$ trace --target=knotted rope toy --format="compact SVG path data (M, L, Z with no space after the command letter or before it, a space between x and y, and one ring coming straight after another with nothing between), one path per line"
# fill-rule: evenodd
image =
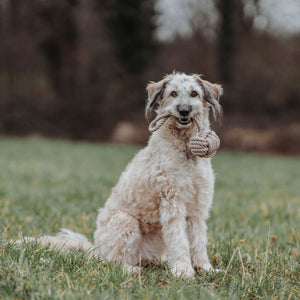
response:
M219 138L215 132L209 129L205 129L201 128L201 125L199 117L195 117L194 120L196 123L198 129L192 135L188 143L188 147L192 155L207 158L214 156L216 152L220 145L220 141ZM168 112L158 116L150 123L149 127L149 131L152 133L156 131L165 124L165 123L172 115Z

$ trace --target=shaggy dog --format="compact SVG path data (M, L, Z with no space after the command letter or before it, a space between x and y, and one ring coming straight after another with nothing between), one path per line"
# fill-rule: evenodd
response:
M196 130L195 117L199 119L203 128L208 129L210 125L209 118L209 112L211 108L214 114L220 113L221 109L218 101L222 91L221 86L204 80L198 75L188 75L181 73L173 73L166 76L160 82L150 82L147 87L148 95L146 107L146 115L149 119L153 114L161 115L168 112L171 116L164 125L152 134L146 147L137 154L124 171L103 208L100 208L97 220L97 228L94 234L94 246L84 236L65 229L56 237L45 236L37 239L43 244L66 249L81 247L85 250L89 250L102 259L122 264L126 270L139 271L138 265L141 260L162 261L168 263L172 273L176 276L193 277L195 268L200 267L205 270L212 270L207 253L206 221L213 198L215 180L210 158L197 157L192 155L187 145L191 134ZM34 238L24 238L30 241Z

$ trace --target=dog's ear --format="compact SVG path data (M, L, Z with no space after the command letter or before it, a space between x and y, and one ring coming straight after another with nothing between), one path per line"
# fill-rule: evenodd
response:
M157 100L161 98L164 92L167 81L168 80L164 79L158 82L151 82L147 85L146 89L148 94L148 97L145 110L145 114L148 121L151 117L152 113L155 108L155 104L157 103Z
M221 85L219 84L215 84L208 81L204 80L198 75L196 75L196 78L203 91L203 96L204 100L211 104L212 111L215 118L216 119L218 119L222 114L222 108L219 102L220 97L223 93L223 89Z

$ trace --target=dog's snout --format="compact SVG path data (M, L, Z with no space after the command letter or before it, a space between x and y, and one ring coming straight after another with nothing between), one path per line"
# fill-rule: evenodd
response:
M187 105L178 105L177 107L178 113L179 111L180 116L185 117L186 117L190 114L191 110L191 106Z

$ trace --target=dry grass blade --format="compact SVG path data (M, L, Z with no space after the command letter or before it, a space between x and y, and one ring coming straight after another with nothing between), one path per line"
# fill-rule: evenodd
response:
M268 238L267 246L266 249L265 258L264 267L262 271L262 273L260 277L259 284L260 285L264 277L264 275L266 272L268 260L268 252L269 248L270 234L270 224L269 222Z
M240 249L238 246L234 251L227 267L225 271L225 273L223 277L222 281L224 281L230 267L234 257L237 252L238 252L243 272L242 279L242 286L244 286L245 272L244 264L243 263Z

